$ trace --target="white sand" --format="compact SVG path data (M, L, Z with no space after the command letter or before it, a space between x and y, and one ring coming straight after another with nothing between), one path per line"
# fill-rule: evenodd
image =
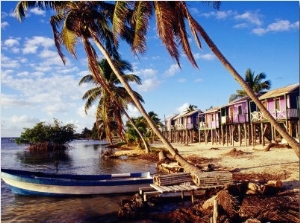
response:
M299 182L299 159L296 155L293 149L283 148L272 148L268 151L263 151L264 147L262 145L250 146L231 146L233 145L225 146L217 144L212 145L211 143L206 144L204 143L194 143L187 145L176 143L172 143L173 147L176 148L183 157L191 155L196 155L200 157L207 158L216 158L214 165L230 170L237 169L238 167L238 171L242 173L268 173L273 175L286 174L287 178L286 181L295 181ZM233 157L226 154L234 148L240 150L247 153L237 156ZM164 147L162 143L155 143L150 146L161 148ZM212 148L219 148L217 149L210 149Z

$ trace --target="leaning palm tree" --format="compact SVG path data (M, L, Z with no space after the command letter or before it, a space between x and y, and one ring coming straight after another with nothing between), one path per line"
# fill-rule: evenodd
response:
M123 34L124 26L123 26L126 16L126 12L129 13L128 6L134 9L133 16L136 19L134 24L135 32L134 43L131 45L134 52L143 52L146 47L146 32L148 27L148 23L153 10L155 14L157 27L159 36L166 47L169 53L177 62L180 67L179 58L180 54L177 46L182 46L182 49L193 66L197 67L197 65L191 50L185 25L185 20L186 21L197 44L201 47L199 35L204 39L208 46L220 61L234 78L241 86L247 94L254 102L260 110L264 116L279 133L289 144L294 150L297 156L299 157L299 143L287 133L287 131L278 123L261 102L251 88L243 79L214 43L202 27L192 16L189 11L185 2L181 1L171 2L134 2L127 3L121 2L117 2L116 5L114 21L115 33L119 34ZM218 9L218 2L215 2L215 5Z
M271 81L269 80L263 80L266 78L266 74L264 73L260 73L256 75L255 74L255 73L250 70L252 69L247 69L246 71L244 80L248 85L256 94L260 93L264 90L269 90L271 87ZM229 102L230 102L236 99L246 96L247 94L245 90L236 90L237 93L230 96Z
M64 59L61 49L61 44L65 45L66 49L75 56L75 47L77 38L81 38L85 50L88 56L88 62L93 74L98 78L100 83L103 84L101 78L99 78L100 71L95 67L96 55L88 39L92 39L100 51L108 61L113 70L133 100L136 106L147 121L155 133L178 162L182 164L187 171L196 172L200 170L192 166L182 157L178 153L172 146L163 136L147 114L140 102L134 96L132 89L121 76L117 68L113 63L111 59L112 55L108 52L117 48L119 38L125 39L130 46L135 54L145 52L146 48L146 35L150 18L155 13L156 22L159 36L166 47L169 53L177 62L180 67L178 46L181 46L187 57L193 66L198 67L192 53L188 39L186 27L186 21L199 48L200 46L199 33L209 47L221 62L228 70L256 104L269 121L282 136L292 147L299 158L299 145L275 120L258 99L252 90L223 55L216 46L199 23L193 18L188 9L185 2L181 1L171 2L162 2L158 1L152 2L145 1L139 2L128 2L118 1L110 5L103 2L45 2L28 2L22 1L18 3L15 11L17 16L21 20L25 18L25 11L30 7L36 6L54 9L57 15L52 17L51 24L54 34L55 42L60 56ZM108 28L108 20L111 20L113 25L113 34ZM213 4L218 8L218 1ZM61 28L60 32L57 30Z
M89 74L85 76L80 80L79 85L86 83L92 83L97 86L91 89L90 89L83 95L83 99L86 99L85 108L85 113L91 107L93 103L97 100L99 101L97 106L96 119L96 123L100 123L98 127L102 126L105 130L105 135L107 140L112 144L112 136L114 132L117 132L120 137L124 140L124 132L122 116L124 113L130 122L132 122L126 110L128 104L132 104L132 100L125 89L121 86L119 81L109 65L106 59L102 59L98 64L102 71L101 75L103 76L110 91L111 92L107 92L106 88L105 88L98 84L93 75ZM124 71L127 70L132 71L132 67L127 61L119 59L120 60L114 62L118 66L121 73L124 79L128 82L134 82L141 85L141 81L139 77L133 74L124 74ZM149 149L148 145L142 135L137 128L137 132L145 146L146 153L149 153ZM142 102L143 102L142 96L136 92L135 93L136 97ZM132 124L134 128L136 128L133 122ZM113 100L111 99L113 94Z
M87 56L89 68L93 76L100 85L105 88L107 92L111 92L101 74L102 72L97 63L97 54L90 41L91 38L107 60L112 69L132 99L135 105L153 130L176 160L184 167L186 171L197 173L200 169L192 165L183 158L163 136L156 125L151 119L129 85L124 79L119 71L118 67L113 62L113 57L118 57L117 48L118 43L110 29L109 26L110 19L117 17L115 7L111 4L103 2L38 2L32 2L20 1L15 10L17 17L21 20L25 18L25 12L28 8L37 6L41 8L53 9L57 14L51 17L50 22L54 35L54 41L58 51L58 53L65 63L65 58L61 48L63 45L72 55L76 57L75 48L78 38L80 38ZM122 29L118 36L126 40L130 45L135 44L133 38L136 30L129 29L131 28L126 26L128 25L132 26L128 19L131 18L126 11L126 16L122 22L126 21L126 24L122 24ZM122 2L117 2L116 5L123 4Z

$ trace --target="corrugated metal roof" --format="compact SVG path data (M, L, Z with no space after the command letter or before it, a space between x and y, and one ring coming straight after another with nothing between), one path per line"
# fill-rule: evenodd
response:
M296 84L295 84L287 86L280 88L276 88L278 89L271 90L267 92L260 97L259 96L259 100L261 100L265 99L279 96L284 95L291 92L297 88L299 88L299 83L298 83Z

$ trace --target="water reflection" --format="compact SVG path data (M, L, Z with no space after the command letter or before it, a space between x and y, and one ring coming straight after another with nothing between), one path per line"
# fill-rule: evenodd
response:
M29 152L24 146L20 146L10 142L1 141L1 164L2 168L22 169L33 171L55 172L55 161L58 165L58 173L83 174L101 174L150 171L152 174L156 171L155 166L152 162L136 159L109 159L107 160L101 159L101 152L104 147L101 141L75 141L70 144L70 149L64 152L46 152L41 153L37 152ZM39 222L44 223L51 222L74 222L78 223L83 222L119 222L115 212L118 210L121 199L129 199L130 196L114 196L110 197L104 196L99 196L83 198L73 197L75 198L59 198L14 196L5 183L1 179L1 222Z
M24 150L26 151L21 151L17 152L16 157L20 160L22 164L31 165L35 166L36 168L34 169L40 169L38 168L47 169L52 169L54 168L58 173L59 168L62 166L68 165L69 166L72 162L72 160L68 154L67 151L34 151Z

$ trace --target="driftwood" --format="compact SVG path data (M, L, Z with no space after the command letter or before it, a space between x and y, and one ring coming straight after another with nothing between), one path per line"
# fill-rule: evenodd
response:
M175 162L169 158L168 158L164 152L165 151L160 151L158 155L158 157L159 161L156 163L156 167L157 167L159 171L167 173L172 173L183 172L184 168L177 163L179 162Z
M288 145L290 144L287 144L283 143L285 144L281 143L271 143L267 145L264 149L264 151L268 151L272 148L290 148L292 147Z

